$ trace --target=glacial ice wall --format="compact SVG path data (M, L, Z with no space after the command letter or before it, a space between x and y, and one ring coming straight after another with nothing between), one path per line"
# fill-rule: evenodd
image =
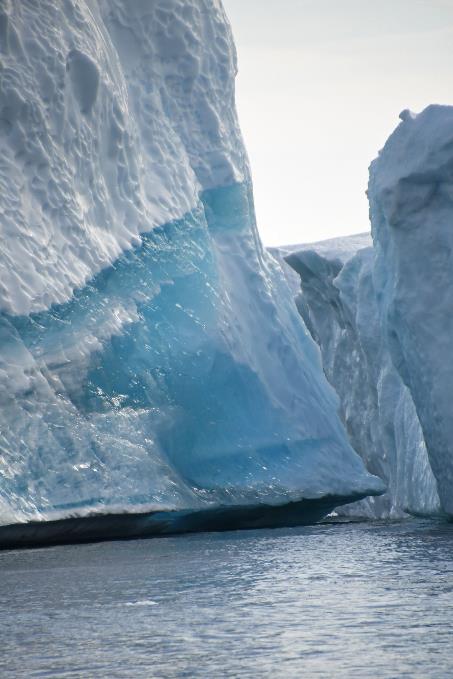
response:
M289 256L288 260L301 276L303 292L298 301L298 307L309 329L321 348L325 373L340 395L342 416L354 447L361 455L370 470L387 480L388 492L383 497L361 503L377 515L397 515L404 511L432 514L440 511L453 516L453 425L451 399L453 380L453 364L450 357L453 334L452 254L453 248L453 107L432 105L418 115L403 110L400 123L370 167L369 196L373 247L361 250L346 263L323 252L305 250Z
M0 3L0 224L3 242L0 258L0 524L91 513L194 510L232 505L281 505L294 501L334 497L339 502L382 492L383 482L369 474L351 447L336 412L338 400L322 374L318 351L296 312L280 268L262 248L256 229L250 174L234 107L235 52L228 23L218 0L116 0L9 2Z
M313 337L320 346L325 374L340 396L340 413L354 448L361 456L369 471L383 478L387 485L387 492L380 497L370 498L340 510L344 513L367 516L371 518L402 517L406 512L425 515L439 513L439 503L436 484L428 459L423 435L411 395L392 363L387 337L383 329L383 311L373 278L375 255L369 235L365 234L306 246L286 255L287 262L300 276L302 291L296 300L298 308Z
M429 106L417 116L405 110L401 115L402 121L388 140L379 156L371 165L369 188L370 210L376 253L374 276L381 298L384 326L393 363L411 394L421 426L431 465L436 478L442 507L448 514L453 515L453 429L452 406L453 365L451 348L453 335L452 255L453 241L453 106Z

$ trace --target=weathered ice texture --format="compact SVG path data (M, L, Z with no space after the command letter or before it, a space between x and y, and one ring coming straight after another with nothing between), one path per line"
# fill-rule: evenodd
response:
M83 515L159 512L159 533L169 528L161 512L202 512L191 525L214 527L205 517L212 509L224 526L227 513L237 526L258 525L251 509L266 506L266 524L303 521L314 514L305 501L313 501L325 513L332 505L383 491L383 482L369 474L351 447L336 412L337 398L322 374L318 352L297 313L279 267L260 245L255 222L250 174L234 107L235 52L228 23L218 0L84 0L6 2L0 2L1 49L0 88L0 224L2 239L0 258L0 520L3 524ZM279 509L269 518L269 509L294 503L286 514Z
M300 274L302 291L295 302L313 337L320 346L325 374L340 396L340 413L346 427L352 444L362 457L368 469L387 481L388 491L381 497L368 499L342 510L349 513L381 518L402 516L406 513L430 514L439 512L436 484L428 460L423 436L410 393L392 364L386 336L382 328L382 312L373 282L374 250L367 246L371 240L369 236L361 241L354 237L307 246L287 256L287 262Z
M376 253L374 272L375 284L379 290L385 330L393 363L410 391L423 432L429 458L437 483L442 507L448 514L453 515L453 353L453 275L452 260L453 238L453 107L430 106L417 116L405 110L402 115L402 121L387 142L378 159L371 164L369 188L370 210Z
M419 115L403 110L400 123L370 167L369 198L374 248L362 250L345 264L333 257L306 251L290 256L289 263L301 274L303 292L297 304L313 336L321 347L325 372L341 397L341 411L353 444L370 468L388 481L388 494L374 503L379 513L407 511L434 514L439 508L436 492L437 487L441 511L453 516L453 419L452 415L453 363L452 355L453 325L453 106L429 106Z

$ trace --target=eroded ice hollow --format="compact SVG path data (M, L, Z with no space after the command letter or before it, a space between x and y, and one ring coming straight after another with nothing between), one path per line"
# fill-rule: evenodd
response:
M349 442L337 413L338 400L323 374L317 349L297 313L279 265L262 249L255 223L250 173L234 107L235 51L228 21L218 0L79 1L31 3L1 3L0 136L0 224L3 239L0 255L0 541L2 546L215 528L290 525L315 520L342 503L383 492L383 482L369 473Z

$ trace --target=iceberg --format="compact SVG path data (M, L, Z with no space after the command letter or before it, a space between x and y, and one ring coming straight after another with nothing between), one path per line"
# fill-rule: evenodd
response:
M230 27L218 0L154 0L130 3L124 0L50 2L1 4L0 105L0 222L4 245L0 253L0 546L267 525L293 525L318 519L337 505L384 492L384 482L369 472L351 446L337 412L338 398L324 377L318 350L296 309L280 266L262 247L256 228L250 171L234 107L235 52Z
M453 424L451 414L451 392L453 381L453 367L450 348L453 331L453 303L451 265L453 204L452 197L453 167L453 107L433 105L416 115L408 111L401 112L401 121L370 168L369 195L375 253L374 276L379 291L385 332L393 364L411 394L423 434L431 466L436 479L442 510L453 516Z
M350 506L341 507L339 511L344 514L374 518L401 518L407 514L428 515L436 514L440 511L436 480L432 472L422 431L411 394L392 362L387 338L383 330L383 311L373 277L375 256L370 235L365 234L297 247L294 252L281 251L290 266L299 274L302 291L296 299L296 304L313 337L320 346L325 374L340 396L340 414L354 448L361 456L369 470L385 480L388 491L380 497L371 497Z
M453 427L451 415L451 389L453 374L450 346L453 335L453 301L451 268L453 200L453 107L432 105L417 115L407 110L400 114L401 122L371 165L368 191L373 245L357 248L345 238L340 249L336 243L303 247L294 252L280 252L300 276L303 290L296 303L308 329L321 348L325 374L340 396L342 418L354 447L361 455L370 471L379 475L387 482L388 490L384 496L357 504L351 511L363 510L374 516L399 516L405 513L453 515Z

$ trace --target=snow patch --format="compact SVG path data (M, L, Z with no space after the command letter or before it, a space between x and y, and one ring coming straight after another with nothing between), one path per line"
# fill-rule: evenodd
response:
M0 214L3 242L0 254L0 310L17 315L40 311L65 301L101 269L109 265L127 249L139 245L141 234L185 214L197 205L199 191L248 179L248 168L234 106L234 78L237 62L230 29L221 6L216 0L135 3L108 0L54 2L45 0L39 3L3 3L0 18L0 129Z

